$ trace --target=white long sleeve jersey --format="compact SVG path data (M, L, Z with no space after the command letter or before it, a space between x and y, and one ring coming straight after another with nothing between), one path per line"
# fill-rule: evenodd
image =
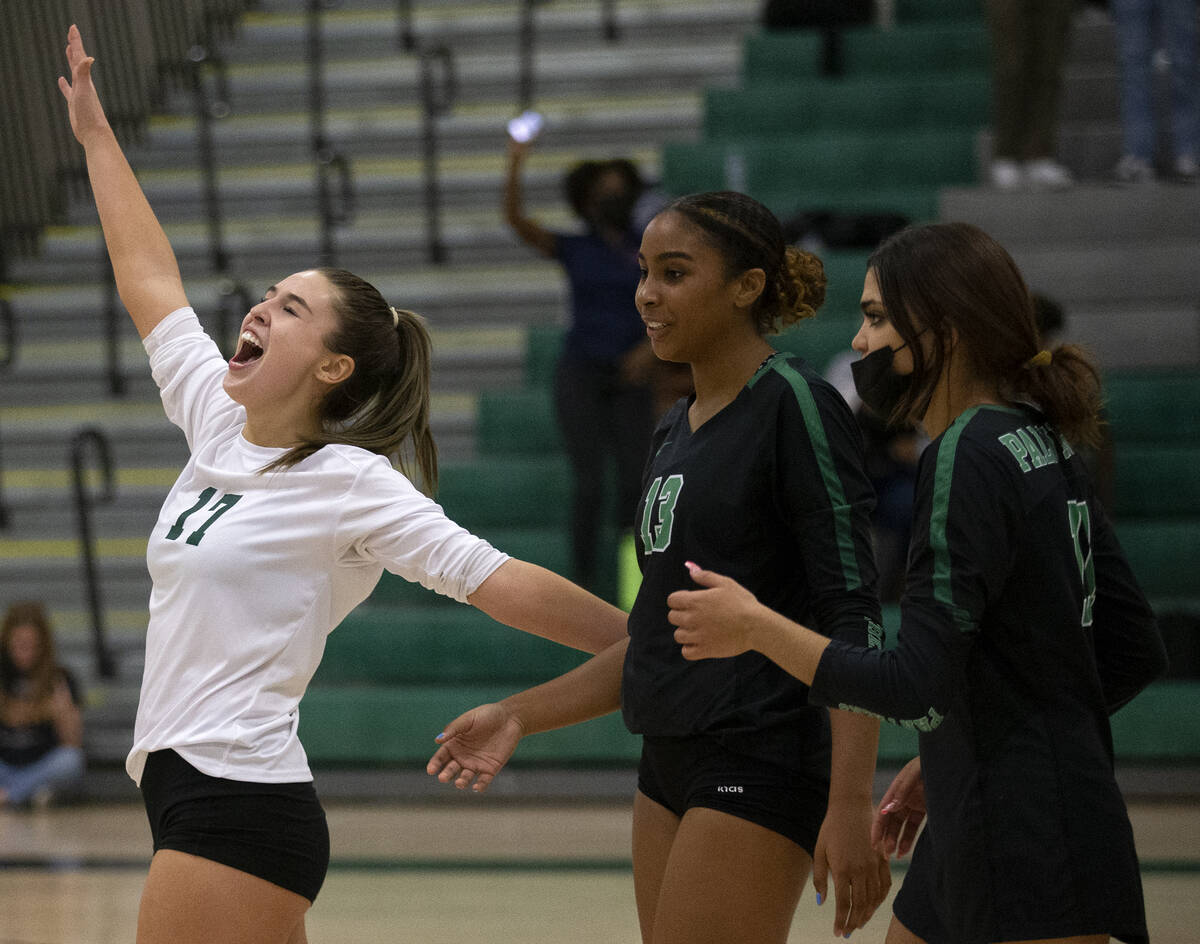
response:
M190 307L171 313L144 341L167 415L185 434L192 454L162 507L148 544L148 565L152 580L145 664L133 744L125 767L139 784L148 751L170 748L208 775L252 782L301 782L313 779L298 735L299 703L323 653L327 634L373 590L384 569L462 602L508 557L454 523L384 458L353 446L329 445L285 472L259 471L286 450L254 446L242 436L246 413L222 389L226 363Z

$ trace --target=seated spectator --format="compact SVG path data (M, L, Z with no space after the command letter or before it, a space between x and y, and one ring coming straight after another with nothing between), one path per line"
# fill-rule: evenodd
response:
M56 791L81 778L85 766L82 746L82 719L78 704L78 688L69 671L57 663L52 630L43 605L36 602L20 602L10 606L0 627L0 807L45 806Z

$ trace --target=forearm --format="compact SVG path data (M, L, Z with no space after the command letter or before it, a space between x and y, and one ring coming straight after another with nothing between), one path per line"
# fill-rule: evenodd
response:
M811 685L822 655L830 640L762 604L756 604L749 637L752 647L804 683Z
M169 243L111 129L103 128L90 133L85 145L88 171L119 294L132 318L140 336L144 337L170 312L187 304L177 261Z
M879 722L876 718L845 711L831 710L832 755L830 789L830 803L861 801L871 805L878 746Z
M619 708L622 671L628 641L627 636L575 669L547 682L504 699L502 703L518 720L524 735L531 734L579 723L611 712Z
M493 572L468 599L469 603L502 623L586 652L599 653L627 636L627 616L624 612L545 568L516 559L510 559Z

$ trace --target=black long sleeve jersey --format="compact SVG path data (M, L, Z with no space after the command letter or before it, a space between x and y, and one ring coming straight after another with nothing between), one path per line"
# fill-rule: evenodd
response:
M758 653L694 662L684 661L667 617L666 598L673 590L695 588L684 565L687 560L740 581L764 603L835 638L859 645L882 644L868 519L875 499L863 471L861 435L841 395L799 359L779 352L766 360L732 403L693 432L688 421L688 400L680 400L663 419L654 435L635 522L643 581L629 620L631 638L623 674L622 708L631 732L672 737L716 732L733 750L799 768L811 766L814 749L829 751L826 709L808 704L807 687Z
M952 939L963 942L1034 938L1083 933L1079 927L1127 933L1132 941L1145 934L1138 871L1127 815L1113 775L1113 751L1108 716L1164 670L1165 655L1154 617L1090 487L1084 465L1058 433L1033 409L982 406L966 411L924 452L919 467L906 589L896 648L881 653L834 641L822 658L811 690L815 702L870 712L918 730L931 848L936 851L934 896L953 917Z

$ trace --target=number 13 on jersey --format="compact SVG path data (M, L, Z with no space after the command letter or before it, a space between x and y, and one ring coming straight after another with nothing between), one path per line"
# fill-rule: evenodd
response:
M683 476L676 474L665 478L657 477L652 481L646 494L641 523L640 534L644 554L665 551L670 544L674 518L674 510L683 486Z

